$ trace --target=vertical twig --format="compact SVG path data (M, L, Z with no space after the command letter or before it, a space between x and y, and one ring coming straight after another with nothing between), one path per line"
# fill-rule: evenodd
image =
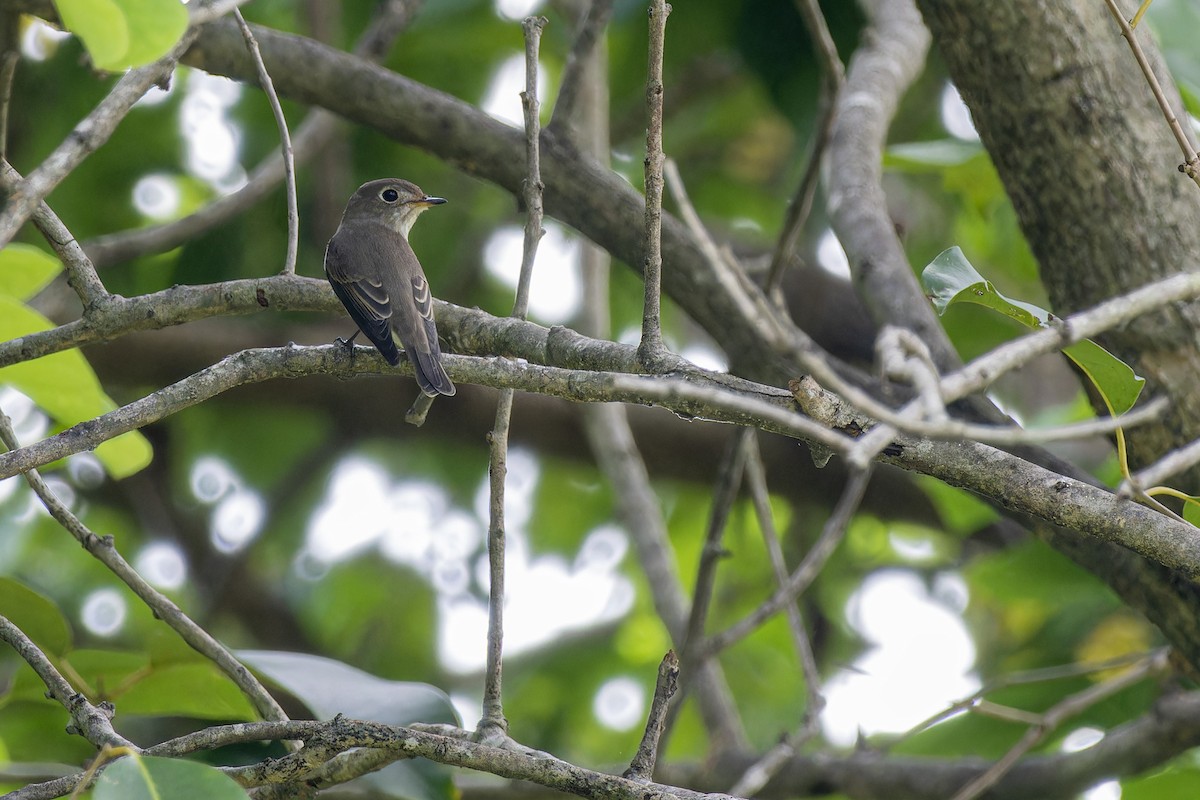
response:
M773 253L766 286L769 295L779 287L785 266L793 251L800 234L808 218L819 181L821 163L831 140L838 96L845 78L844 69L817 0L794 0L803 18L821 70L821 81L813 138L801 180L789 206L782 230Z
M575 40L564 67L559 91L548 128L556 129L566 126L568 133L579 128L575 124L583 94L584 80L588 65L592 63L592 57L612 14L613 0L591 0L578 28Z
M688 620L684 631L681 655L681 671L685 677L684 689L685 694L693 689L693 680L706 658L700 651L716 578L716 572L719 561L726 553L721 544L727 521L741 485L746 459L746 440L754 431L749 428L739 428L733 433L721 462L704 544L701 552ZM672 708L666 724L668 732L673 726L683 705L680 701Z
M1119 26L1154 96L1157 103L1183 154L1185 162L1178 168L1200 186L1200 157L1188 132L1180 122L1170 104L1129 21L1124 18L1115 0L1105 0L1110 12ZM1135 17L1135 25L1148 6L1148 2L1142 6Z
M0 57L0 159L7 159L8 123L12 89L16 68L20 59L20 53L14 50L6 50Z
M676 690L680 664L677 656L674 650L669 650L660 663L654 693L643 736L636 753L628 769L623 773L623 777L640 781L648 781L652 778L657 759L659 742L664 728L669 702Z
M663 62L666 19L672 7L663 0L652 0L649 13L649 61L646 94L648 117L645 164L645 220L643 273L645 290L642 329L639 347L639 357L644 367L652 370L657 361L665 352L661 328L661 214L663 187Z
M805 683L807 702L802 726L799 730L788 734L745 771L729 792L738 797L756 795L796 751L797 747L816 733L825 701L821 691L820 675L809 638L798 605L793 601L785 606L790 631ZM765 472L757 437L752 435L748 441L746 468L746 483L758 518L766 549L778 586L784 589L788 579L786 563L779 541L771 510Z
M298 246L298 227L299 223L293 147L286 119L272 81L264 63L259 46L249 26L239 10L235 8L233 12L255 66L260 85L267 97L280 134L287 200L288 240L283 274L294 274L295 270Z
M490 487L489 558L490 576L487 663L481 722L476 733L480 740L487 741L503 737L507 729L507 722L503 714L501 685L502 671L505 535L504 520L504 501L508 438L514 394L512 388L500 391L494 427L488 438L491 452L489 470ZM538 55L542 31L547 21L544 17L529 17L524 20L526 67L526 86L522 96L526 134L527 176L524 188L524 198L528 213L525 228L522 264L514 301L513 316L523 319L527 312L532 270L539 242L544 232L542 228L543 208L540 169L540 106L537 95Z

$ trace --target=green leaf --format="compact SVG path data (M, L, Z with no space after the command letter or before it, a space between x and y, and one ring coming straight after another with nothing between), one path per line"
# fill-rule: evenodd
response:
M56 5L66 28L80 38L97 68L117 72L151 63L166 54L181 37L187 26L187 9L177 0L56 0Z
M892 145L885 151L884 166L888 169L899 169L909 172L940 171L946 168L962 165L983 154L984 150L980 143L953 138L946 138L938 140L903 143Z
M93 370L81 353L75 349L55 353L0 369L0 384L8 384L27 395L63 428L91 419L115 409L116 405L104 392ZM131 431L96 447L96 455L112 477L118 479L134 474L149 464L153 454L149 442L138 431ZM14 339L32 332L51 329L53 325L49 320L13 298L0 296L0 340Z
M107 64L117 63L129 48L130 32L124 15L116 0L56 0L55 5L66 29L78 36L97 67L105 68Z
M1005 297L971 265L959 247L955 246L942 252L922 272L922 283L940 316L953 303L969 302L989 307L1029 327L1043 327L1049 319L1049 312L1036 306Z
M426 684L385 680L335 660L306 654L271 651L237 651L238 658L297 697L319 718L329 719L339 713L358 719L371 720L393 725L404 725L417 721L458 723L458 718L448 697L441 690ZM384 769L360 779L377 793L410 800L450 800L458 796L447 768L423 759L415 759L389 765Z
M1091 340L1083 340L1063 349L1063 353L1083 371L1100 391L1108 406L1111 414L1115 416L1130 410L1136 403L1144 386L1145 379L1137 375L1129 365L1118 359Z
M115 0L123 11L130 36L129 49L114 67L120 69L148 64L167 54L181 38L187 28L188 20L187 7L177 0Z
M1190 800L1196 796L1197 788L1200 784L1200 770L1190 766L1167 767L1164 771L1142 777L1132 777L1121 782L1121 800Z
M958 246L943 251L922 271L921 282L939 315L944 314L949 306L958 303L973 303L990 308L1031 328L1047 327L1053 315L1038 306L1004 296L972 266ZM1063 354L1079 366L1097 388L1114 416L1128 411L1137 401L1145 382L1128 365L1089 339L1063 348Z
M239 651L235 654L240 660L296 696L318 717L328 720L340 713L350 717L396 725L406 725L416 721L458 723L457 716L449 699L444 692L428 684L386 680L335 660L308 654L273 651Z
M223 720L235 719L249 721L257 719L255 711L231 679L210 662L155 666L121 695L118 702L120 712L128 714L186 716L200 719Z
M28 300L53 280L62 269L61 262L38 248L30 245L18 243L11 243L0 250L0 294L8 295L18 300Z
M52 601L28 587L9 578L0 578L0 613L20 629L48 655L59 656L66 652L71 642L71 631L66 619Z
M96 782L93 794L94 800L165 800L169 798L205 798L209 800L245 800L248 795L236 782L213 767L195 762L176 759L139 756L133 753L106 768Z

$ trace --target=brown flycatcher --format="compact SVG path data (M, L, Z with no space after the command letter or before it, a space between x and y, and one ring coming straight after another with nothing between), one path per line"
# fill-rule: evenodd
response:
M425 396L454 395L456 389L443 368L429 284L407 237L418 215L431 206L446 203L444 198L428 196L412 182L390 178L371 181L361 186L349 200L338 229L327 245L324 266L328 281L354 321L390 364L400 364L397 340L414 367L417 382Z

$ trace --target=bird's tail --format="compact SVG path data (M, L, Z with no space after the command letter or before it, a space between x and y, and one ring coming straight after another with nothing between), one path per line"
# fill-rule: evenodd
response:
M422 391L427 395L432 397L438 395L453 396L456 392L456 388L443 367L440 357L440 352L420 352L413 348L409 348L407 352L413 365L417 381Z

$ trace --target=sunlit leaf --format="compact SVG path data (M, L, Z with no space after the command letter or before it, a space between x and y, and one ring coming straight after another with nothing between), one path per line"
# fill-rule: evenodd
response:
M61 262L37 247L20 243L11 243L0 250L0 295L7 295L18 300L27 300L38 292L57 276L62 268Z
M180 38L187 27L187 9L177 0L55 0L66 29L79 36L97 68L112 71L119 71L148 64L165 55Z
M205 798L209 800L245 800L247 793L236 782L213 767L200 763L178 759L139 756L135 754L125 757L105 769L96 782L93 794L94 800L164 800L168 798Z
M117 407L103 390L96 375L79 350L73 349L50 354L34 360L18 363L0 369L0 384L11 385L29 397L62 427L68 427L111 411ZM138 431L131 431L96 447L96 455L111 476L118 479L134 474L150 463L153 448ZM51 329L53 325L49 320L13 298L0 296L0 341L14 339L32 332Z

